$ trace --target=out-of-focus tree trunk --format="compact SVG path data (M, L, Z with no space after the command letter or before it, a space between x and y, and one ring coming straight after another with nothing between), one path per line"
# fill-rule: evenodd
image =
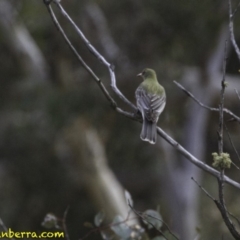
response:
M197 236L196 228L198 227L199 189L191 180L191 176L201 183L202 171L194 165L183 159L181 162L181 166L174 169L174 158L178 161L181 157L176 155L170 147L162 143L162 145L165 150L165 154L167 165L166 178L164 182L168 183L168 187L164 189L168 195L172 218L172 222L173 230L179 234L180 239L189 240L193 239ZM195 97L206 104L211 106L213 100L219 92L216 88L220 89L220 82L222 78L221 72L224 58L224 44L227 38L227 30L224 26L220 35L217 46L211 57L206 65L206 69L201 70L193 69L186 69L186 73L183 76L184 85L192 92ZM186 109L185 120L182 137L184 147L195 156L200 159L204 160L206 155L206 147L207 127L210 111L204 109L189 98L188 108Z
M96 3L89 1L85 8L87 14L89 18L90 18L96 29L98 40L105 53L107 58L115 63L118 63L118 67L121 69L127 70L131 70L131 64L127 56L123 54L122 50L119 47L114 40L109 29L108 23L106 18L102 10L97 3Z
M0 27L2 28L2 32L7 40L6 42L11 50L11 53L14 54L21 65L22 68L25 72L27 77L33 85L35 85L46 81L48 78L47 64L43 55L39 48L30 34L28 30L21 21L17 18L17 14L16 10L10 1L6 0L0 0Z
M121 215L125 219L128 215L129 209L124 194L124 189L116 178L114 174L108 166L106 157L104 147L96 131L87 123L82 120L77 119L74 123L64 130L63 137L64 141L67 146L68 151L65 151L66 147L62 148L61 140L57 142L59 147L56 148L60 156L66 156L66 152L68 152L74 162L74 169L72 170L75 174L76 180L81 186L83 184L88 192L92 202L93 202L96 207L96 211L104 210L104 211L109 222L117 215ZM131 222L136 224L136 221Z

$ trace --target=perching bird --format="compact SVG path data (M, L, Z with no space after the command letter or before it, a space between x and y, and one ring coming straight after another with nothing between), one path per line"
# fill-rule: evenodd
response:
M141 135L140 133L140 137L143 141L147 141L152 144L156 144L157 134L157 130L156 128L158 119L165 106L166 102L166 96L164 88L159 84L155 71L151 69L147 68L143 70L143 72L137 75L142 77L144 81L140 84L135 93L137 104L138 109L141 113L143 121Z

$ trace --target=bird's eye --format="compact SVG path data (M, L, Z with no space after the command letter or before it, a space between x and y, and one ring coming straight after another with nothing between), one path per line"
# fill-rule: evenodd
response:
M144 76L146 72L145 73L145 69L142 73Z

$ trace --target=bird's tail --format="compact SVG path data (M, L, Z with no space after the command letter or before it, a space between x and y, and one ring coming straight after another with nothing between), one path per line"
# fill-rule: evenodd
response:
M140 137L143 141L147 141L152 144L155 144L157 139L157 136L156 123L149 121L146 119L144 119L142 126L142 130L140 136Z

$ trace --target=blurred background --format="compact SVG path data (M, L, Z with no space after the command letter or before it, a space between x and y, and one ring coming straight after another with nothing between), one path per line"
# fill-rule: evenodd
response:
M162 217L174 232L183 240L200 239L233 239L228 232L215 205L197 186L191 179L192 176L216 198L218 193L216 179L195 167L180 155L167 143L159 137L157 144L153 146L140 140L141 124L130 120L112 110L96 83L76 59L55 27L43 2L38 0L0 0L0 73L1 79L0 98L0 217L6 225L15 231L44 231L41 223L45 215L50 212L61 218L69 205L66 222L71 239L79 239L90 231L83 222L93 222L94 216L102 209L110 222L117 213L126 216L127 208L122 190L127 189L133 198L135 210L143 211L159 207ZM135 76L146 67L155 69L161 84L165 87L167 95L166 107L159 120L159 126L199 159L211 165L212 161L211 153L217 151L218 114L205 110L188 98L172 81L177 80L189 90L201 101L207 105L217 107L220 93L225 42L228 38L228 1L210 0L194 1L190 0L178 1L170 0L162 1L126 0L116 1L62 0L62 5L91 42L108 61L114 64L118 87L131 102L135 103L134 93L141 80ZM117 102L124 110L132 111L111 91L108 71L86 48L71 26L63 17L55 6L52 7L67 34L83 58L101 79ZM238 115L240 103L234 89L240 90L239 73L239 63L232 47L228 43L227 86L224 105ZM228 208L236 216L240 216L239 201L239 191L230 186L225 186L225 197ZM239 125L235 122L226 122L232 140L239 152ZM238 159L225 132L224 141L224 152L229 152L233 161L239 165ZM237 12L234 19L236 40L240 40L240 13ZM240 182L239 171L232 166L226 173L233 179ZM94 234L87 239L101 239L100 235ZM233 1L233 7L237 6L238 1ZM225 120L229 120L230 116L225 116Z

